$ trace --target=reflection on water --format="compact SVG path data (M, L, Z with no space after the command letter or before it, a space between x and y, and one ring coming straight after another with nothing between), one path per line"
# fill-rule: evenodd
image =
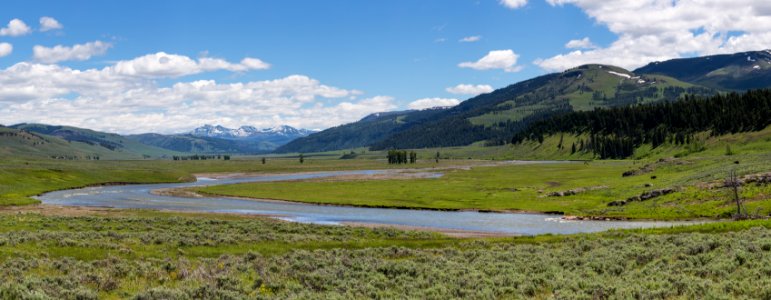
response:
M382 224L438 228L512 234L524 234L529 235L550 233L561 234L602 231L615 228L633 228L671 226L690 222L624 221L584 221L564 220L553 215L533 214L485 213L469 211L439 211L369 208L319 205L273 201L259 201L219 197L203 198L189 198L155 195L149 192L156 189L228 184L247 182L260 182L317 178L341 175L376 175L386 171L366 170L360 171L326 172L219 179L211 178L200 178L197 182L185 183L106 186L51 192L38 197L43 203L59 205L147 209L268 215L286 221L332 225L350 222L359 223ZM442 176L437 173L431 177Z

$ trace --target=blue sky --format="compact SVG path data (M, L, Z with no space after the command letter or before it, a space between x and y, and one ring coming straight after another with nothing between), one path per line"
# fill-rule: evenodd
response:
M206 122L233 126L242 125L273 126L280 122L299 127L324 128L355 120L378 109L394 110L455 103L492 88L499 88L528 78L590 62L607 63L633 68L657 59L767 48L766 21L743 26L730 18L747 17L747 8L761 21L770 13L763 1L739 1L735 17L717 2L704 4L687 1L642 1L631 6L628 1L573 0L441 1L21 1L5 5L0 14L0 26L11 29L11 20L18 19L28 26L27 32L0 34L0 42L13 47L5 56L0 46L0 85L6 83L5 93L0 88L0 103L6 104L0 123L27 122L54 122L118 132L183 131ZM135 58L166 59L158 52L200 62L202 56L232 63L229 67L179 70L173 72L143 73ZM194 85L196 93L179 86L179 91L167 90L179 83L188 84L210 80L226 92L200 91L201 84ZM266 65L258 67L235 66L245 58L255 58ZM131 75L113 69L120 61L134 63ZM51 17L60 25L42 32L41 17ZM84 81L82 72L89 70L101 79ZM451 88L461 84L473 86L465 94ZM661 19L662 11L672 10L671 19ZM42 91L33 97L24 88ZM271 107L271 103L289 108L285 111ZM42 47L40 55L32 53L35 46ZM239 85L254 85L245 92ZM254 107L250 111L239 111L243 106ZM170 110L157 103L177 106ZM208 105L222 109L199 109ZM100 107L94 111L79 106ZM79 113L66 115L68 109Z

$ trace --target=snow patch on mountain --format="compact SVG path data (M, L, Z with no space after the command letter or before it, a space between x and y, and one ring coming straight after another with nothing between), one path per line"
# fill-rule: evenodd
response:
M631 75L617 72L611 71L606 71L610 74L614 75L628 79L632 78L631 77Z
M225 138L249 138L271 136L286 136L297 137L306 136L316 131L304 129L299 129L286 125L282 125L269 128L265 128L259 129L253 126L242 126L236 129L232 129L219 125L214 125L206 124L206 125L196 128L189 133L192 135L199 136Z

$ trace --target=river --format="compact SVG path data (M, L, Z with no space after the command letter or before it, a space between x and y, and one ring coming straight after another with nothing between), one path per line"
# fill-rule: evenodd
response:
M161 189L253 182L308 179L344 175L371 175L385 172L376 170L347 171L255 176L251 177L217 179L200 177L196 182L163 184L146 184L92 187L51 192L36 197L45 204L68 206L103 207L134 209L146 209L195 212L233 213L266 215L286 221L333 225L350 223L433 228L443 230L459 230L509 235L564 234L604 231L610 229L656 227L691 224L696 222L644 221L610 221L564 220L558 215L553 215L530 213L488 213L472 211L443 211L355 207L322 205L277 201L266 201L217 197L192 198L155 195L151 191Z

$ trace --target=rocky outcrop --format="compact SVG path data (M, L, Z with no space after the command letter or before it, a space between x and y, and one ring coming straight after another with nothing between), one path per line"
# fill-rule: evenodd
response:
M603 189L605 189L609 187L607 186L592 186L594 187L578 188L572 189L564 191L559 191L551 192L546 195L549 197L561 197L574 195L588 191Z
M665 188L663 189L654 190L642 193L638 196L634 196L630 197L625 200L618 200L608 203L608 206L622 206L627 204L631 202L645 201L675 192L676 190L672 188Z
M755 184L756 186L760 186L768 184L771 184L771 172L766 173L761 173L744 175L738 179L739 186L743 186L751 184ZM726 184L725 180L708 183L704 183L699 186L705 188L711 189L720 188L724 188L728 187Z

